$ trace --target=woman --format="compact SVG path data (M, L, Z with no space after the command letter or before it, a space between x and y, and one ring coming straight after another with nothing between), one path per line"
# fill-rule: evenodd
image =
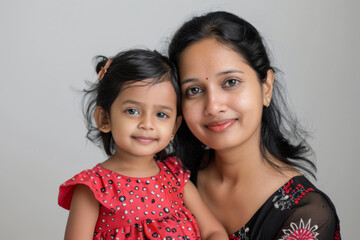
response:
M175 34L169 46L169 56L177 68L182 94L182 105L184 120L176 139L184 147L181 156L185 164L192 172L192 180L197 186L202 197L215 215L225 227L231 239L340 239L339 222L334 206L326 195L317 189L302 174L309 173L314 176L315 166L308 158L311 149L305 140L304 133L287 109L267 53L262 38L253 26L239 17L227 12L212 12L199 17L195 17L182 25Z

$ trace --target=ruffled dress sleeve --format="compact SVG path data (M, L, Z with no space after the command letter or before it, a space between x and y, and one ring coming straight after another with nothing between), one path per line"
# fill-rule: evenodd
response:
M81 172L65 182L61 184L59 188L58 203L60 206L68 210L70 209L72 197L75 189L76 185L81 184L88 186L93 193L96 199L100 202L105 202L108 196L104 195L106 183L103 182L103 178L96 173L95 168L92 169L88 169Z
M183 168L182 163L180 159L175 157L170 157L166 159L164 163L165 172L172 176L172 180L176 181L176 183L180 189L183 189L187 182L189 181L190 177L191 174L189 170Z

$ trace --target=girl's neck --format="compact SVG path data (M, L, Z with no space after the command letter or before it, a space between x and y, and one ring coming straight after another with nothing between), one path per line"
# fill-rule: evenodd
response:
M132 177L148 177L156 175L160 172L159 166L156 163L153 156L125 156L117 152L115 154L101 164L103 167L125 176Z

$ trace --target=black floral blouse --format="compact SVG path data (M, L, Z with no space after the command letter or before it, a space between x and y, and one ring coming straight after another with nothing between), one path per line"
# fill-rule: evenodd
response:
M290 180L271 196L264 204L254 215L246 225L236 232L229 236L230 240L294 240L306 239L307 240L328 240L332 239L341 240L339 220L334 206L330 199L324 193L317 189L308 179L303 176L296 176Z

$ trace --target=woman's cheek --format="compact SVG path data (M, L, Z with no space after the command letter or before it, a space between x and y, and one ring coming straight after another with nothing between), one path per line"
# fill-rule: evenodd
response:
M184 118L189 128L193 128L200 123L200 114L201 112L199 108L196 104L192 104L187 102L184 102L183 105L183 112Z

